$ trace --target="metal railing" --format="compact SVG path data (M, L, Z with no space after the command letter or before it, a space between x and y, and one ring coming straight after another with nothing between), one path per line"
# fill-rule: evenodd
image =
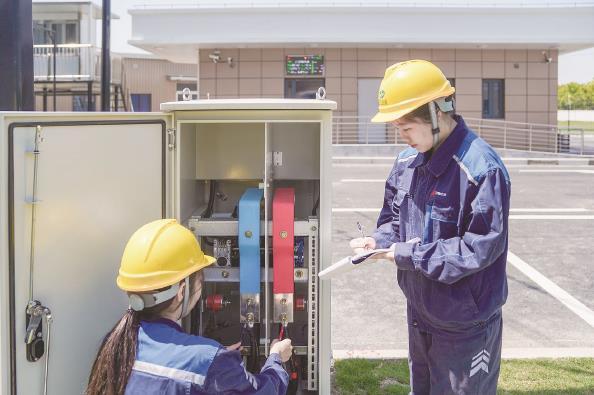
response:
M568 129L560 128L555 125L540 124L475 118L465 118L466 123L481 137L485 139L492 146L497 148L522 150L538 152L563 153L568 153L584 155L594 155L594 134L578 128ZM369 117L349 116L335 116L333 120L333 134L332 138L333 144L395 144L404 143L398 136L394 127L388 124L372 124Z
M55 51L56 68L55 73L56 80L89 80L94 78L97 73L98 48L90 44L57 44L55 50L52 44L46 44L42 45L34 45L33 51L34 67L34 75L35 81L50 81L54 79L53 61Z

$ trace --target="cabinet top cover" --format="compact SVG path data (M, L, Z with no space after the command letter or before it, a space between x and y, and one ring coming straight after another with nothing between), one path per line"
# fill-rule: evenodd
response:
M161 111L169 112L176 111L203 110L336 110L337 106L336 102L329 100L303 99L219 99L197 100L170 102L162 103L160 106Z

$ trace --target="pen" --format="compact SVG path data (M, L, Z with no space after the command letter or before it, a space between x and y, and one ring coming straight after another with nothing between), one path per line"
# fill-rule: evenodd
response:
M362 238L365 238L366 237L364 231L363 232L363 227L358 220L356 223L358 231L360 232Z

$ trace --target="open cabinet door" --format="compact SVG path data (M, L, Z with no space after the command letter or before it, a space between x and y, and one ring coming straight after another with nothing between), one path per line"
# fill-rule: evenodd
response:
M115 282L122 253L128 239L137 228L150 221L172 215L170 183L174 151L168 145L169 116L162 114L85 115L63 114L52 116L31 113L28 117L13 113L0 115L1 134L0 219L2 225L0 247L1 313L0 343L1 355L0 392L4 394L43 394L46 383L48 394L83 394L92 363L103 338L124 313L128 305L126 295L117 288ZM51 310L52 323L49 329L45 313L41 317L41 326L30 325L29 341L33 346L26 346L27 326L35 317L26 315L26 308L32 299Z

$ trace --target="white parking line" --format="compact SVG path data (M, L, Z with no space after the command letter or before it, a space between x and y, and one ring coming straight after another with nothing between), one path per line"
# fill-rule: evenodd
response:
M504 166L508 169L530 169L534 170L547 169L555 168L554 169L582 170L587 169L592 169L592 165L584 164L569 164L549 165L545 164L539 165L530 164L532 165L524 164L507 164Z
M520 170L517 172L522 173L569 173L590 174L594 174L594 170L589 170L569 169L527 169L523 170Z
M386 181L386 179L341 179L340 182L345 183L355 183L359 182L364 183L385 183Z
M562 303L587 323L594 328L594 312L556 284L510 251L508 251L507 261L519 270L552 296L554 297Z
M394 165L391 163L373 163L353 164L342 164L338 163L340 164L332 164L332 167L352 168L373 167L379 167L390 168Z
M568 162L566 163L575 162L582 162L590 160L588 157L582 158L555 157L503 157L501 158L504 162L507 161L513 162L516 161L528 161L526 160L535 161L551 161Z
M594 215L576 215L534 214L511 214L508 219L517 220L590 220L594 219ZM525 209L510 209L510 212L556 212L574 213L575 212L587 212L592 211L582 208L578 208L538 209L534 208L534 209L527 208ZM341 213L347 213L380 212L382 208L338 208L332 208L332 212Z
M332 212L380 212L381 209L373 208L332 208Z
M508 219L515 220L594 220L594 215L529 215L517 214L515 215L510 215Z
M556 212L560 213L581 212L586 212L593 211L588 209L582 208L511 208L509 212L533 212L552 213Z
M394 161L396 158L396 156L334 156L333 155L332 160L390 160Z

